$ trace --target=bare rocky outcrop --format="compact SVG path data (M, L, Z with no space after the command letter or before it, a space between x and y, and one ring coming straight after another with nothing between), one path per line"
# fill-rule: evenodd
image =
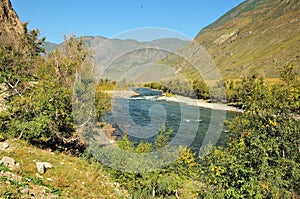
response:
M214 43L220 45L229 40L231 42L237 39L237 32L235 31L233 32L229 32L231 33L221 35L219 38L214 41Z
M8 43L15 42L15 39L22 35L24 31L23 25L18 16L12 7L10 0L0 0L0 41L3 42Z

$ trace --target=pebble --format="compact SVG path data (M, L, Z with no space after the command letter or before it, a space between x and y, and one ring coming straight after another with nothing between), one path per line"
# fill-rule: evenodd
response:
M25 195L28 195L29 193L29 189L27 188L24 189L20 192Z

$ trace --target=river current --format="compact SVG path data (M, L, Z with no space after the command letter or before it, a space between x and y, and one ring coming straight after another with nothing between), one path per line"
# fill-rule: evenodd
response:
M226 127L225 121L231 120L239 113L221 110L216 110L195 106L181 102L177 102L162 100L158 97L162 95L161 91L154 90L146 88L133 88L133 90L139 94L128 99L122 98L115 98L114 100L112 113L105 115L104 120L112 124L117 128L116 135L120 137L125 131L130 140L137 144L141 141L148 141L153 142L156 136L164 126L168 130L172 130L171 142L177 145L184 145L193 149L193 151L199 151L200 147L206 142L212 142L209 144L225 145L225 138L229 133Z

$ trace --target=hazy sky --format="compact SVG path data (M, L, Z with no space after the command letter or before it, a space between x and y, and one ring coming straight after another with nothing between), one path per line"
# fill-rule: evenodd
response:
M91 36L101 36L109 38L118 33L132 29L147 27L157 27L171 29L179 32L189 37L194 38L199 31L203 28L216 20L228 11L244 1L242 0L11 0L13 7L23 22L30 22L29 29L38 28L41 32L42 36L46 36L47 41L58 43L63 41L63 35L68 35L74 33L78 36L88 35Z

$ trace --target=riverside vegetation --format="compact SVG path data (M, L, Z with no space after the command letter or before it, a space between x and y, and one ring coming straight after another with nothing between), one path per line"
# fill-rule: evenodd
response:
M87 162L102 169L91 169L95 174L95 183L103 183L101 175L111 175L112 180L116 182L134 198L298 198L300 194L299 155L300 145L299 141L300 127L299 123L300 107L300 81L292 65L287 65L281 68L281 81L275 84L269 84L254 75L243 80L237 87L229 86L241 104L245 112L228 124L230 131L226 147L212 147L204 157L199 157L187 148L180 147L176 150L181 153L179 158L169 166L151 172L135 173L124 172L101 165L101 158L105 159L105 154L100 154L97 158L85 148L75 127L72 105L73 88L76 75L81 66L90 70L94 65L88 60L92 52L79 40L72 37L66 39L63 46L42 57L44 39L39 39L37 30L28 31L25 24L21 43L13 44L1 43L0 48L0 79L3 86L2 94L5 93L5 108L0 114L0 133L1 139L19 139L27 141L26 148L36 146L43 149L51 149L60 153L70 154L66 157L74 161L83 161L84 168L89 167ZM136 145L130 142L126 135L117 143L121 149L141 154L156 150L166 145L170 139L171 129L162 129L153 143L140 143ZM102 90L115 87L113 82L103 80L97 85L95 105L98 118L110 108L110 97ZM61 193L61 198L70 196L65 190L73 193L72 197L85 197L84 192L97 194L101 197L107 197L100 194L108 191L96 188L94 190L83 188L80 194L66 183L75 183L72 180L54 184L49 187L56 193ZM0 193L8 198L18 197L19 192L15 186L10 186ZM89 82L92 78L87 70L82 77L82 82ZM124 161L125 166L130 166L123 154L117 153L118 161ZM84 92L88 83L77 87L76 92ZM19 174L29 176L34 173L20 170ZM139 166L139 160L135 159L131 164ZM78 175L72 172L64 175ZM2 165L0 170L7 170ZM64 176L71 179L75 176ZM84 169L79 164L78 169ZM199 92L203 91L199 85ZM101 187L105 189L106 184ZM1 181L1 186L5 186ZM117 195L111 197L121 197Z

